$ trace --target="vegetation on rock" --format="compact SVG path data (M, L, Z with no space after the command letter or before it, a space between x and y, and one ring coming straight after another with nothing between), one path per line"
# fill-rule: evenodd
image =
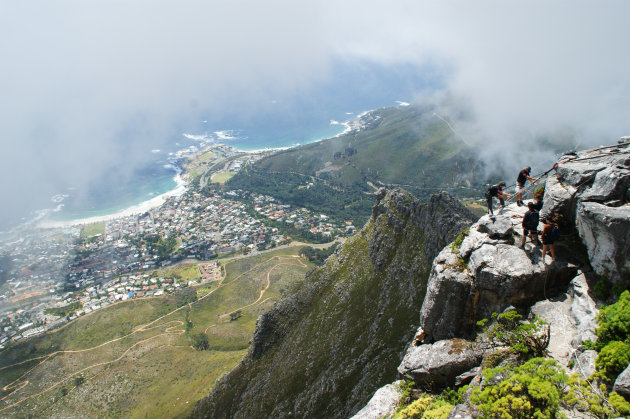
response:
M487 336L495 346L506 346L514 353L525 358L538 357L543 356L549 343L550 333L548 324L536 316L532 321L523 321L522 316L514 310L511 310L498 315L494 312L491 318L496 318L496 322L489 327L487 331ZM487 318L477 323L481 326L486 326Z

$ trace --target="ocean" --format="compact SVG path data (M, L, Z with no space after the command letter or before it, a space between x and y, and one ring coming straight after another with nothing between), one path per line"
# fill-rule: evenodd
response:
M413 101L414 92L430 93L440 88L440 81L419 72L416 66L397 68L370 66L350 67L342 63L335 70L335 78L299 94L270 97L252 104L245 98L232 105L243 111L218 113L198 111L193 117L188 117L178 126L179 132L156 140L154 145L148 144L146 154L141 160L122 157L106 174L79 189L68 186L50 198L51 206L34 211L30 218L58 221L69 221L114 214L147 201L181 186L181 158L184 153L196 151L213 142L226 144L245 151L289 147L337 136L347 127L342 123L351 120L366 111Z

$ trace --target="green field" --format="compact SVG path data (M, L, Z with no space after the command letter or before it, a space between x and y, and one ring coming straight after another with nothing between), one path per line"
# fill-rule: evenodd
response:
M208 394L217 378L234 367L245 354L255 326L256 319L296 283L302 281L305 273L313 266L297 256L298 246L252 257L222 261L225 275L221 281L183 289L178 293L165 297L141 299L122 302L86 315L51 333L19 342L0 353L0 417L180 417L185 416L196 401ZM193 336L200 333L208 334L210 349L203 351L192 348ZM190 275L196 265L184 265L173 268Z
M233 177L236 173L237 172L221 172L223 173L218 173L212 177L212 182L223 184Z
M105 230L105 223L96 223L98 224L94 224L86 225L81 231L81 238L87 239L95 236L104 234Z

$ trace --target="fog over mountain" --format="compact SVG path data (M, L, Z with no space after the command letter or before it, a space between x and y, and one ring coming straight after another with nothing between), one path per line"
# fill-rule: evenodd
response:
M117 176L132 176L132 166L149 160L151 150L181 138L181 133L207 119L218 121L254 118L279 107L290 121L300 122L298 113L306 101L310 109L335 103L337 95L369 95L370 91L387 92L388 83L410 87L409 95L391 100L420 100L449 98L448 103L465 103L471 117L457 127L469 141L488 143L488 154L503 156L526 146L531 138L550 133L569 133L584 144L609 142L619 136L630 134L630 49L630 32L626 29L630 6L626 1L572 2L460 1L444 2L404 1L294 2L290 1L244 2L193 1L49 1L3 2L0 14L0 129L2 193L1 219L18 219L34 208L50 205L50 196L66 188L87 185L117 167Z

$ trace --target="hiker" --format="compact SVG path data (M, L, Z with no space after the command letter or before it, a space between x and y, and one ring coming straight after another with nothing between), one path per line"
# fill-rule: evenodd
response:
M490 215L494 215L493 211L492 202L493 197L497 197L499 199L501 206L502 210L505 206L505 201L503 200L512 196L502 191L506 186L505 182L500 182L499 184L491 186L486 192L485 196L487 201L488 211Z
M541 244L538 238L538 232L537 230L539 222L539 213L536 209L534 203L530 202L527 204L529 209L524 215L522 224L523 228L523 236L522 240L521 247L525 247L526 239L529 235L534 243L537 245Z
M526 181L528 180L532 182L536 181L537 179L530 176L531 171L531 167L528 166L523 169L519 173L517 177L516 194L516 202L518 206L523 206L524 204L522 200L522 193L523 193Z
M542 257L543 263L545 263L545 257L548 248L552 258L552 262L555 261L556 256L554 243L560 235L560 232L556 222L554 220L551 214L546 220L544 220L545 225L542 231L542 244L543 242Z
M533 201L534 206L537 211L541 211L541 210L543 206L543 200L544 188L543 190L538 192L534 194L534 203Z

